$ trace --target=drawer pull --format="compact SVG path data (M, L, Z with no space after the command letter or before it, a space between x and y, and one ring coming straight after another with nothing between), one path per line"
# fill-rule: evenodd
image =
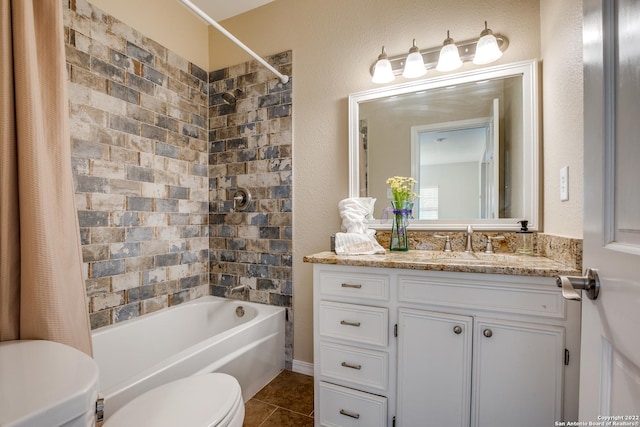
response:
M358 327L360 327L361 323L359 322L351 322L343 320L339 323L342 325Z
M361 365L356 365L350 364L346 362L342 362L341 365L343 367L351 368L352 369L361 370Z
M346 288L354 288L358 289L362 288L362 285L360 284L355 284L343 283L342 282L341 287Z
M455 327L454 325L453 332L458 335L462 333L462 329L461 326L457 325Z
M493 334L491 329L486 329L483 331L483 335L488 338L492 337Z
M360 415L355 413L350 412L343 409L341 409L340 412L341 415L347 416L355 419L359 419Z

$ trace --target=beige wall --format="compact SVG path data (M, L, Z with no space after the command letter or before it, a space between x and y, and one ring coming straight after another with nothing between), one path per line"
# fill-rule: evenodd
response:
M413 37L422 48L440 45L448 28L456 40L476 38L486 18L492 30L507 35L511 45L498 64L530 59L543 59L544 101L544 222L545 232L573 237L582 237L582 118L581 11L581 0L532 0L515 2L511 0L405 0L392 2L381 0L325 0L321 1L277 0L260 8L222 22L224 26L261 56L293 49L294 203L294 360L313 362L312 291L312 266L302 262L303 255L329 249L329 235L339 230L338 201L348 196L348 163L347 94L376 87L370 80L368 70L384 43L390 56L407 52ZM164 13L155 0L95 0L97 5L152 38L199 65L201 61L194 51L199 53L204 42L196 35L189 41L176 41L177 28L187 30L192 24L177 25L171 12ZM209 28L209 71L248 61L250 57L213 29ZM570 165L570 202L559 202L558 186L559 167ZM568 56L562 43L555 46L550 42L567 39L570 47ZM169 24L176 31L167 32ZM168 4L178 0L161 0Z
M91 3L150 38L205 70L209 72L209 55L207 35L208 25L183 6L176 0L90 0Z
M379 0L325 0L321 1L277 0L272 3L222 23L226 28L262 56L288 49L293 49L294 210L294 360L313 362L312 295L312 266L302 262L303 255L329 249L329 235L339 230L338 201L348 196L348 162L347 94L376 87L371 81L368 71L384 43L390 56L407 52L414 37L423 49L441 44L449 28L454 38L461 40L477 37L486 17L491 28L510 37L510 47L499 63L507 63L540 57L539 12L537 1L486 0L482 1L441 0L426 2L422 0L385 1ZM215 69L245 61L248 56L220 36L215 30L210 30L210 66Z
M582 0L541 0L541 40L543 63L543 99L544 183L544 229L546 233L570 237L582 238L583 214L583 119L582 4ZM565 166L569 166L569 201L560 201L560 169Z

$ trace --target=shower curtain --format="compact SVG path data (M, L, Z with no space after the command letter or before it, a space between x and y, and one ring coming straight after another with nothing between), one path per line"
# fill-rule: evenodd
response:
M0 0L0 314L0 341L23 339L45 339L69 345L91 355L91 338L83 275L79 232L71 168L67 89L62 4L61 0Z

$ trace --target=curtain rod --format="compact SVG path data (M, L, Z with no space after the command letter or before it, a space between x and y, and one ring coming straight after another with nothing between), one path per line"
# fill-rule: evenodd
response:
M189 0L179 0L180 2L206 22L214 27L238 46L258 61L278 77L283 85L289 81L289 76L282 74L271 65L253 51L218 23Z

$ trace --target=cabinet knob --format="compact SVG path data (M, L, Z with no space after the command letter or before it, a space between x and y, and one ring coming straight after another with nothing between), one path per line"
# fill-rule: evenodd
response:
M483 331L483 335L488 338L492 337L493 333L492 333L491 329L484 329Z
M458 325L455 325L453 328L453 332L458 335L462 333L462 327Z

